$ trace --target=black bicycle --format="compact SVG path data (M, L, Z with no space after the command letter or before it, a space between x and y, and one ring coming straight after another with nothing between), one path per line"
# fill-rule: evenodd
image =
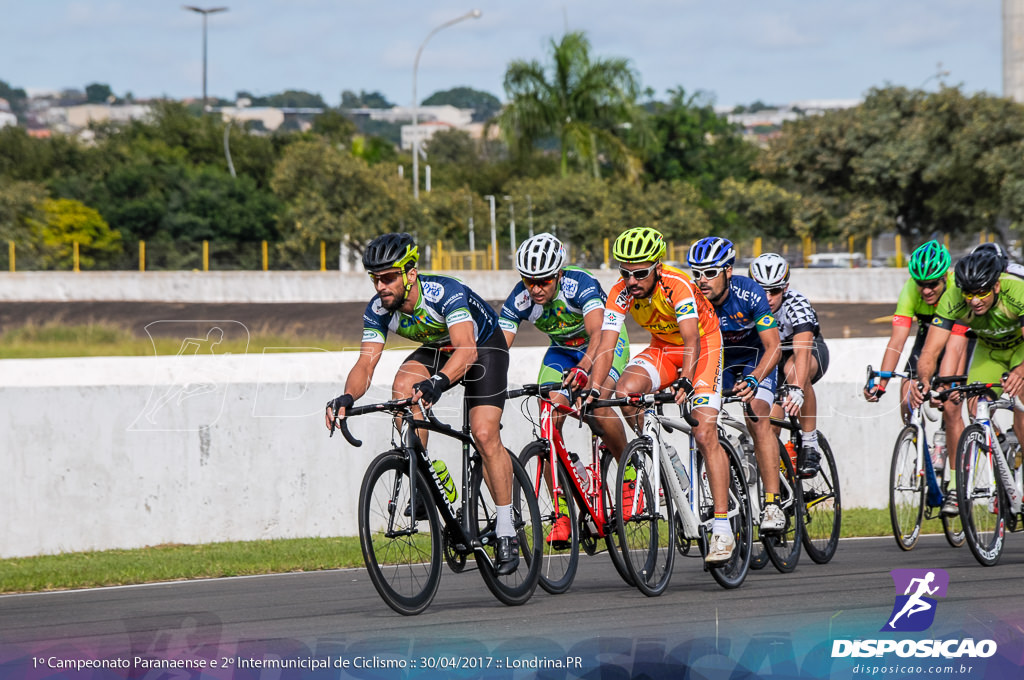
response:
M402 424L392 432L400 435L400 443L392 439L393 448L377 456L366 471L360 489L358 519L361 548L371 580L383 600L398 613L409 616L420 613L431 603L440 583L442 557L454 572L463 572L473 559L486 585L498 600L508 605L521 605L531 597L538 583L541 568L542 524L533 485L517 459L509 453L513 472L512 505L521 558L517 570L502 576L495 571L497 541L495 504L483 480L482 457L471 438L468 411L465 407L461 432L439 421L428 408L425 421L413 417L411 398L349 408L340 423L342 434L353 447L363 444L348 431L347 418L370 413L389 413ZM461 494L455 487L445 467L431 460L417 431L426 430L458 440L462 445Z

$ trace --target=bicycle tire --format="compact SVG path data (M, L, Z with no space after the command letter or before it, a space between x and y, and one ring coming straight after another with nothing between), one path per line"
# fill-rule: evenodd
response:
M952 516L941 515L940 518L943 528L944 536L951 547L958 548L963 546L966 542L966 538L962 522L959 514ZM950 492L944 490L944 494Z
M986 432L982 425L974 423L966 427L957 445L957 497L959 512L968 547L979 563L985 566L994 566L1000 559L1005 537L1005 520L1002 510L1006 497L999 475L992 464L985 444Z
M899 547L905 551L913 550L920 536L925 506L926 487L924 477L918 468L917 437L917 430L915 426L907 425L902 429L897 438L891 462L889 485L889 510L893 535Z
M803 509L802 488L788 459L789 455L781 441L777 441L780 455L786 457L779 472L779 503L782 507L785 518L785 525L781 531L768 534L761 532L760 537L772 563L780 573L791 573L798 564L801 552L803 528Z
M675 554L676 528L672 495L668 487L655 489L652 476L654 464L651 445L645 436L632 441L627 447L621 459L616 482L616 498L623 499L624 489L628 489L635 506L627 512L623 501L616 516L616 524L624 560L637 588L648 597L660 595L666 589L671 577ZM651 501L661 497L665 505L663 515ZM626 479L630 469L635 472L635 479Z
M635 583L626 564L620 545L615 516L619 504L611 497L617 485L618 462L610 452L606 450L601 455L602 497L603 510L605 519L604 538L608 553L616 571L628 586L635 587Z
M428 489L429 481L417 470L417 497L422 499L427 519L417 521L414 517L418 512L406 516L405 511L411 507L409 492L409 460L406 454L395 449L381 454L369 465L360 487L358 522L361 549L371 582L387 605L400 614L407 615L419 614L430 604L438 589L442 568L442 545L439 514ZM390 524L400 535L389 538L382 530ZM426 537L419 527L426 523Z
M763 488L755 457L751 454L739 454L744 457L744 475L747 481L748 495L750 507L750 515L752 519L752 540L750 552L751 556L749 570L760 570L770 564L770 558L760 538L758 522L753 521L753 517L759 517L761 512L760 504L763 497ZM752 439L749 446L753 446ZM742 436L740 442L742 447Z
M538 583L542 589L551 594L563 594L571 585L577 572L580 548L576 509L570 490L572 485L567 473L556 457L557 483L565 500L566 512L560 512L551 487L552 477L549 468L551 457L550 446L547 441L537 440L528 444L520 454L519 459L536 495L542 524L542 564ZM559 518L567 520L570 527L568 546L548 541Z
M825 437L819 431L818 438L818 448L821 455L819 471L814 477L800 480L803 503L805 509L802 539L805 551L812 561L818 564L824 564L830 561L838 548L842 517L840 482L833 453Z
M481 576L488 588L499 601L510 606L518 606L529 600L538 584L542 562L541 543L544 538L540 513L530 480L517 458L506 449L512 465L512 502L516 532L519 539L520 549L520 560L517 570L505 576L497 574L494 568L497 544L495 504L483 480L482 462L474 465L471 478L472 501L470 505L471 527L476 529L476 537L483 545L483 551L489 559L481 559L478 552L477 559Z
M737 545L731 558L723 563L709 566L710 573L717 583L727 589L737 588L743 583L750 569L753 550L753 527L750 498L750 488L746 481L742 459L728 440L720 437L720 442L728 457L730 474L729 485L729 503L730 523ZM703 455L698 451L697 457L700 483L697 487L698 499L698 506L701 521L714 517L714 505L707 477Z

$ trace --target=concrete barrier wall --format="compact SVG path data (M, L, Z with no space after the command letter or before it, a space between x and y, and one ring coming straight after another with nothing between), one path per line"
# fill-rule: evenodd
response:
M374 292L364 273L316 272L293 272L0 272L0 301L153 301L227 303L348 302L368 300ZM908 278L905 269L794 269L791 284L815 302L896 302L899 292ZM504 300L519 278L513 271L466 271L454 273L487 300ZM607 290L618 279L616 270L597 270L596 274Z
M134 358L100 358L0 361L0 409L7 421L0 438L0 465L4 471L0 513L8 520L0 537L0 557L183 543L357 534L356 509L360 480L371 458L390 447L389 419L370 415L351 420L352 431L365 442L361 449L350 447L339 435L329 439L323 424L323 403L339 393L357 353L269 351L261 355ZM830 340L833 368L817 387L821 428L837 453L844 507L886 507L890 455L900 424L895 394L878 404L867 404L860 396L865 363L878 363L885 339ZM517 453L532 437L518 400L505 407L503 439ZM543 348L515 348L510 383L534 382ZM387 351L376 372L377 385L363 401L389 398L390 381L407 352ZM457 425L461 390L455 387L438 408L441 418ZM455 448L442 449L436 434L430 448L460 475ZM586 429L566 427L567 440L586 447Z

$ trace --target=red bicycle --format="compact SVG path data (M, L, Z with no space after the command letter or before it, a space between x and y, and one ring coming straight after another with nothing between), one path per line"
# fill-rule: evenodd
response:
M553 417L556 412L581 421L581 415L576 409L552 402L549 395L562 389L561 383L527 384L507 393L510 399L523 396L538 397L540 406L539 415L535 416L524 408L524 413L533 425L535 439L522 450L519 459L532 483L537 496L543 525L542 562L539 584L546 591L553 594L564 593L573 582L578 566L580 545L589 556L598 552L598 541L603 539L616 570L628 585L634 585L618 544L614 513L617 504L612 497L618 468L616 459L601 442L598 435L591 434L591 461L589 465L576 453L568 449Z

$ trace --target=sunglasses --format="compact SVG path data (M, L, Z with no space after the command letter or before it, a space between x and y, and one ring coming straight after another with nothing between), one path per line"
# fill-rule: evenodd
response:
M781 295L786 291L786 287L774 287L765 289L766 293L770 295Z
M938 287L944 280L943 278L936 279L925 281L915 281L916 285L921 288L924 289L932 290Z
M987 298L993 294L994 290L988 290L987 292L981 293L976 292L972 293L967 292L963 292L963 296L967 302L978 300L983 300Z
M654 272L656 265L645 268L632 270L620 267L619 272L622 279L628 281L631 277L636 280L639 281L646 279Z
M713 268L691 269L693 280L698 280L702 277L709 281L718 277L724 270L724 268L719 268L711 267Z
M389 272L378 273L370 272L369 276L374 284L380 282L386 285L390 285L402 277L402 271L391 271Z
M526 288L539 287L543 288L546 287L554 281L557 277L553 276L541 278L524 277L521 278Z

